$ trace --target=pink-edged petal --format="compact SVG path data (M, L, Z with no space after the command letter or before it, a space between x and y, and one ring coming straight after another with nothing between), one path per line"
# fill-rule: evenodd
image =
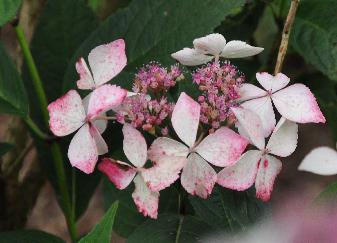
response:
M214 165L221 167L229 166L233 164L238 160L248 144L248 140L239 135L230 129L226 127L222 127L215 132L209 135L205 138L202 141L195 149L196 152L202 156L205 160Z
M94 120L93 123L100 133L102 134L105 130L107 126L107 120ZM92 93L90 93L82 100L86 115L88 113L88 109L90 98ZM99 114L99 116L104 116L107 114L103 112L104 113Z
M254 85L248 83L244 83L240 88L239 92L240 94L240 98L237 100L242 101L244 101L261 97L266 96L268 93L265 91Z
M241 104L242 108L248 109L252 111L259 116L262 123L264 137L268 137L274 129L276 124L276 122L274 110L272 105L271 98L267 96L268 97L264 97L247 101Z
M145 140L142 134L136 129L129 124L125 124L122 129L124 137L123 144L123 149L126 156L131 163L135 166L139 168L143 166L145 163L147 159L147 145Z
M320 110L320 109L313 94L311 92L309 88L302 84L295 84L277 92L272 95L272 99L277 109L281 115L290 120L299 123L307 123L311 122L316 123L325 123L325 118Z
M125 52L125 43L123 39L119 39L110 43L98 46L93 49L89 54L88 59L89 63L93 76L96 87L97 87L107 82L113 78L122 71L122 69L126 66L127 58Z
M258 115L253 112L253 111L239 107L232 107L231 109L238 121L241 127L245 132L245 133L241 135L247 135L249 140L258 148L261 150L264 149L265 145L265 141L262 123L261 120Z
M256 150L250 150L243 154L239 160L232 166L223 169L218 173L217 178L217 183L223 187L239 191L242 191L247 189L253 185L258 171L258 166L261 156L261 152Z
M286 157L292 154L295 150L297 146L298 134L298 126L297 124L282 117L276 126L274 131L271 135L266 147L269 152L269 153L282 157Z
M330 175L336 175L337 173L337 151L329 147L318 147L313 150L305 156L305 157L301 163L298 168L298 170L303 171L305 171L321 175L329 176Z
M200 113L200 105L190 97L186 93L182 92L174 108L171 119L172 125L179 138L186 144L190 147L192 147L196 140L197 132L199 123Z
M227 43L221 53L221 56L225 58L240 58L252 56L258 54L264 50L264 48L252 46L242 41L234 40Z
M267 201L270 199L273 188L274 182L282 167L282 165L281 161L272 156L268 155L266 155L262 157L260 162L258 171L255 182L256 194L257 198L261 199L263 201Z
M217 179L217 175L213 168L201 157L195 153L191 153L188 158L186 166L183 169L181 176L181 183L187 192L193 195L196 195L202 198L206 199L211 193L215 184Z
M185 165L187 160L186 157L168 156L163 156L158 160L154 166L148 169L143 169L141 173L148 187L153 191L159 191L169 186L176 181L179 177L180 171Z
M68 157L72 166L77 168L82 171L88 174L93 173L96 163L98 159L98 153L96 145L94 139L90 133L90 129L88 124L84 124L75 135L72 139L69 146L68 153Z
M108 147L105 141L101 135L101 134L97 128L93 125L91 123L90 129L90 133L94 140L96 144L97 150L98 155L100 155L104 154L108 152Z
M75 131L83 125L85 120L85 112L82 104L82 100L79 94L74 90L70 90L63 96L48 105L48 109L50 118L49 123L50 129L54 135L59 136L65 136Z
M76 63L75 65L77 73L79 74L80 78L77 82L77 87L80 89L85 89L83 90L89 89L93 89L95 88L95 84L93 78L87 65L84 59L81 57Z
M220 55L221 51L222 51L226 44L226 41L222 34L217 33L213 33L204 37L198 38L193 41L194 48L201 51L202 52L213 55L215 56Z
M266 72L262 72L260 73L256 73L256 78L263 88L268 91L272 93L277 91L287 86L290 81L290 79L285 75L281 73L279 73L274 76Z
M160 137L155 140L151 145L148 151L148 158L155 163L162 157L165 156L172 156L185 157L188 155L189 151L188 147L187 147L183 144L175 140L168 138L164 137Z
M170 55L175 59L178 61L182 64L188 66L194 66L206 63L212 60L213 58L212 56L208 56L204 54L197 50L189 48L185 48L181 50Z
M103 158L101 162L98 165L98 170L105 174L109 179L116 187L117 188L121 190L126 188L132 181L137 173L135 169L132 167L123 162L116 161L109 158Z
M141 175L138 174L134 179L135 187L135 189L133 193L132 192L132 197L137 207L138 211L142 213L144 216L148 216L156 220L158 212L159 194L158 192L154 192L149 189Z
M89 102L88 108L88 112L87 116L89 120L99 115L104 112L109 110L116 106L120 105L126 96L127 95L127 91L115 85L111 85L108 84L101 86L93 91L90 97Z

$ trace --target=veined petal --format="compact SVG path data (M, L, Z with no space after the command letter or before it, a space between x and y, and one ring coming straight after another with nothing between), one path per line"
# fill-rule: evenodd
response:
M186 93L182 92L174 108L171 119L172 125L179 138L186 144L190 147L192 147L196 140L197 132L199 123L200 113L200 105L190 97Z
M48 109L50 118L49 122L50 130L57 136L65 136L75 131L83 125L85 121L85 112L82 104L82 100L79 94L74 90L70 90L63 96L48 105Z
M234 40L227 43L221 53L221 56L225 58L240 58L252 56L258 54L264 50L264 48L259 47L255 47L250 45L245 42L236 40Z
M87 65L84 59L82 57L76 62L75 66L76 70L80 77L80 78L77 82L77 87L80 89L85 89L83 90L89 89L93 89L95 88L95 84L93 78Z
M282 117L276 126L274 131L270 137L266 147L268 149L269 153L282 157L286 157L292 154L295 150L297 146L298 134L298 126L297 124Z
M215 57L211 56L208 56L194 49L189 48L185 48L181 50L170 55L175 59L178 61L182 64L188 66L193 66L200 65L206 63L210 61Z
M165 137L160 137L155 140L151 145L148 151L148 158L155 163L162 157L165 156L171 156L184 157L186 158L189 152L189 149L183 144L175 140Z
M93 91L90 97L88 108L88 113L87 115L88 119L92 119L100 114L109 110L118 105L120 105L126 96L127 95L127 91L115 85L111 85L108 84L101 86Z
M248 83L244 83L240 88L239 93L240 91L240 96L239 101L244 101L257 98L262 97L267 95L267 92L254 85Z
M96 145L94 139L90 133L89 129L90 129L88 124L84 124L75 135L72 139L69 146L68 153L68 157L72 166L77 168L82 171L88 174L92 173L95 167L96 163L98 159L98 153Z
M96 88L97 87L107 82L113 78L122 71L125 66L127 62L127 58L125 52L125 43L123 39L119 39L110 43L98 46L93 49L89 54L88 59L89 63L93 76Z
M123 133L124 137L123 144L123 149L126 156L131 163L138 168L143 167L147 159L147 145L145 140L141 133L136 129L129 124L125 124L123 127Z
M262 72L260 73L256 73L256 78L263 88L268 91L273 93L287 86L290 81L290 79L285 75L281 73L279 73L274 76L266 72Z
M153 191L159 191L169 186L176 181L179 177L180 171L185 165L187 160L186 157L168 156L163 156L158 160L154 166L148 169L143 169L141 173L147 186Z
M134 178L136 174L136 170L132 167L123 162L119 164L119 161L116 161L109 158L103 158L101 162L98 165L98 170L99 170L106 175L109 179L116 187L117 188L121 190L126 188L132 181Z
M152 192L147 186L144 180L140 174L139 174L134 178L135 188L135 189L133 193L132 192L132 197L137 207L138 211L142 213L144 216L148 216L155 219L157 218L158 210L159 197L159 193L157 192Z
M337 174L337 151L329 147L319 147L314 149L309 153L307 154L301 163L298 168L298 170L303 171L305 171L321 175L330 176L328 175L333 175Z
M196 195L202 198L206 199L211 193L216 182L217 178L216 172L214 170L202 157L195 153L191 153L188 158L186 166L183 169L181 176L181 183L187 192L193 195Z
M232 166L223 169L218 173L217 178L217 183L222 186L233 190L242 191L247 189L253 185L258 171L258 165L261 158L261 152L257 150L250 150L243 154L239 160Z
M226 127L222 127L215 132L209 135L205 138L202 141L195 149L196 152L202 156L205 160L214 165L222 167L229 166L233 164L238 160L248 144L247 140L230 129Z
M205 53L210 54L214 56L220 55L221 52L224 48L226 44L226 41L223 35L217 33L213 33L204 37L198 38L193 41L194 48L198 50L200 50Z
M256 178L255 184L256 192L256 196L263 201L267 201L270 199L273 188L274 182L282 167L282 165L281 161L272 156L268 155L264 155L266 156L263 156L260 162L258 172Z
M98 155L100 155L104 154L108 152L108 147L105 141L101 135L99 131L95 126L96 125L91 124L90 127L90 133L94 140L96 144L97 150Z
M280 114L289 120L299 123L307 123L311 122L316 123L325 123L325 118L320 110L318 105L314 96L309 89L305 85L301 84L294 84L277 92L272 95L272 99L276 107Z

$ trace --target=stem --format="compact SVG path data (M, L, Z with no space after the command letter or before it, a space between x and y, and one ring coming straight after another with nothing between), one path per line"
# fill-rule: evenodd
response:
M277 60L274 72L275 75L281 71L284 60L287 50L290 32L293 24L298 6L300 0L291 0L291 4L282 33L282 38L278 53Z
M67 223L69 232L71 237L73 241L76 241L77 237L75 218L72 213L72 209L70 197L67 184L62 154L59 146L56 142L52 142L50 147L53 159L57 177L58 185L60 191L61 197L61 203ZM46 95L43 87L42 82L37 69L31 53L22 28L18 25L15 25L15 30L18 41L23 53L24 58L27 64L32 81L36 92L40 107L46 127L48 127L49 121L49 115L47 109L48 103ZM36 133L41 135L40 131L33 121L29 118L25 120L28 126Z
M42 131L40 129L30 117L25 118L24 120L27 125L35 134L37 136L41 139L44 140L46 140L50 137Z

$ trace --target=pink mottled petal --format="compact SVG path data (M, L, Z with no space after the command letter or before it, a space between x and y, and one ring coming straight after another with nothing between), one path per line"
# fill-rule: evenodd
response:
M227 43L221 53L221 56L225 58L240 58L252 56L258 54L264 50L264 48L252 46L242 41L234 40Z
M126 188L132 181L137 173L136 170L132 167L123 162L119 164L119 161L115 161L109 158L103 158L101 162L98 165L98 170L99 170L106 175L109 179L116 187L117 188L121 190Z
M230 129L226 127L222 127L215 132L209 135L205 138L202 141L195 149L196 152L202 156L205 160L214 165L221 167L230 166L238 160L248 144L247 140Z
M268 149L269 153L282 157L286 157L292 154L295 150L297 146L298 134L298 126L297 124L282 117L276 126L274 131L271 136L266 147Z
M239 90L240 96L239 101L244 101L257 98L262 97L267 95L267 92L254 85L247 83L243 83Z
M279 73L274 76L266 72L262 72L260 73L256 73L256 78L261 85L266 90L272 93L277 91L287 86L290 81L290 79L285 75L281 73Z
M136 129L129 124L125 124L122 129L124 137L123 144L123 149L126 156L131 163L135 166L140 168L144 165L147 159L147 145L145 140L141 133Z
M245 132L244 134L248 135L248 139L258 148L261 150L264 149L265 145L265 141L262 123L260 117L250 110L239 107L233 108L235 107L231 108L232 111L236 117L241 127Z
M123 39L119 39L110 43L98 46L92 50L89 54L88 59L89 63L94 79L95 85L97 87L107 82L113 78L122 71L125 66L127 62L127 58L125 52L125 43Z
M100 155L104 154L108 152L108 147L105 141L101 135L99 131L95 126L96 125L91 125L90 128L90 133L94 140L96 144L97 150L98 155Z
M252 111L260 117L262 124L264 137L268 137L274 129L276 124L276 122L275 115L270 97L264 97L260 98L247 101L241 104L242 108L248 109Z
M154 192L149 189L141 175L138 174L134 179L135 187L135 189L133 193L132 192L132 197L137 207L138 211L142 213L144 216L148 216L156 220L158 212L159 194L158 192Z
M165 156L172 156L185 157L188 155L189 151L188 147L187 147L183 144L175 140L168 138L164 137L160 137L155 140L151 145L148 151L148 158L155 163L162 157Z
M217 178L217 183L223 187L239 191L242 191L247 189L253 185L258 171L258 165L260 160L261 152L256 150L250 150L241 156L240 160L232 166L223 169L218 173Z
M309 89L305 85L301 84L295 84L277 92L272 95L272 99L277 109L281 115L290 120L299 123L307 123L311 122L316 123L325 123L325 118L320 110L318 105L314 96Z
M127 91L115 85L111 85L107 84L102 86L101 86L93 91L90 98L88 108L88 112L87 116L89 120L111 109L116 106L120 105L126 96L127 95Z
M256 194L257 198L261 199L263 201L267 201L270 199L273 188L274 182L282 167L282 165L281 161L272 156L268 155L266 155L262 157L260 162L258 171L255 182Z
M188 158L186 166L183 169L181 176L181 183L187 192L193 195L196 195L202 198L206 199L211 193L215 184L217 179L217 175L213 168L201 157L195 153L191 153Z
M93 89L95 88L95 84L89 69L84 59L82 58L80 58L76 63L75 65L77 73L79 74L80 78L77 82L77 87L80 89L85 89L83 90L89 89Z
M74 90L70 90L63 96L48 105L48 109L50 118L49 123L50 129L54 135L59 136L65 136L75 131L83 125L85 120L85 112L82 104L82 100L79 94Z
M144 169L141 173L148 187L153 191L159 191L169 186L176 181L179 177L180 171L185 165L187 160L186 157L168 156L163 156L158 160L154 166L148 169Z
M216 33L212 33L204 37L198 38L193 41L194 48L197 49L206 54L210 54L216 56L216 55L220 55L221 51L222 51L226 44L226 41L224 37L220 34Z
M93 123L95 126L99 131L102 134L105 130L107 126L107 120L94 120ZM92 93L89 93L83 100L83 105L86 113L88 113L88 109L90 98ZM107 114L103 112L104 113L99 114L99 116L104 116Z
M92 173L95 167L96 163L98 159L98 153L96 145L94 139L90 133L90 129L88 124L84 124L79 130L72 139L69 146L68 153L68 157L72 166L77 168L82 171L88 174Z
M303 171L305 171L321 175L329 176L330 175L336 175L337 173L337 154L336 150L329 147L318 147L313 150L305 156L305 157L298 168L298 170Z
M171 53L172 58L176 59L178 61L182 64L188 66L194 66L206 63L212 60L213 58L212 56L208 56L197 50L189 48L184 48L184 49L179 51L172 54Z
M194 145L196 138L199 123L200 113L200 105L190 97L186 93L182 92L174 108L171 119L172 125L175 131L181 140L190 147Z

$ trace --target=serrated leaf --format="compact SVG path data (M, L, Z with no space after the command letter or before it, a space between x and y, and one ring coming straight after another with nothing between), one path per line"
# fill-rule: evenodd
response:
M64 241L59 238L55 236L42 231L34 230L18 230L16 231L1 232L0 235L0 243L22 243L20 242L29 243L64 243Z
M26 92L24 87L20 76L14 64L11 60L1 42L0 43L0 113L6 113L15 115L26 116L28 111L28 104Z
M21 0L1 0L0 3L0 27L4 25L4 24L12 19L16 14L20 6L21 2Z
M118 206L118 201L111 205L109 209L98 224L84 237L78 242L81 243L98 243L96 242L103 243L110 243L111 239L112 228L114 223L114 221Z

